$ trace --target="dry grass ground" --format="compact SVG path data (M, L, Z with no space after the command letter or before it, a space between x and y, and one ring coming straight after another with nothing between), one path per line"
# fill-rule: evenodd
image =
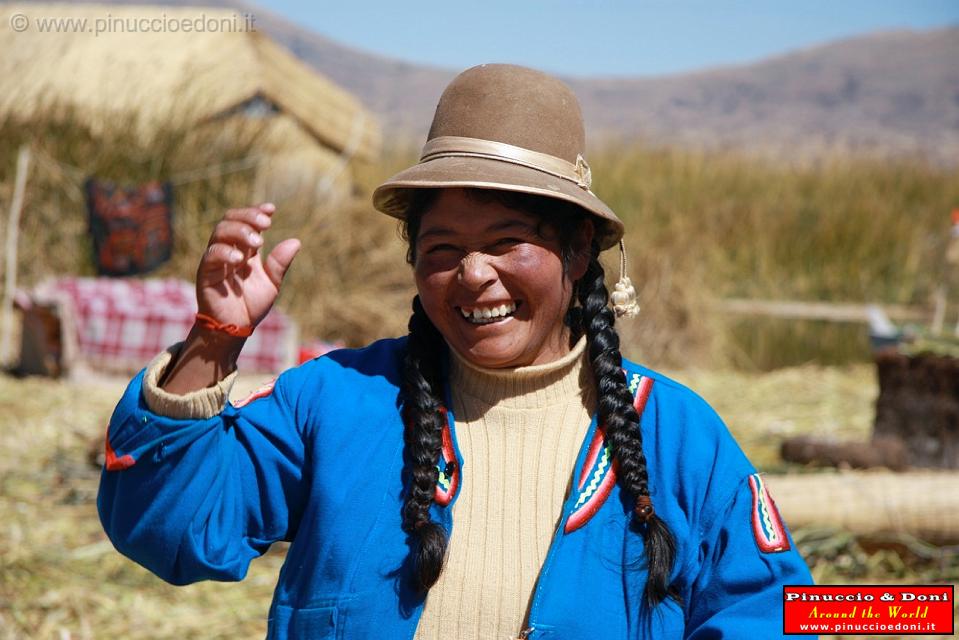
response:
M94 452L125 381L105 381L76 384L38 379L18 379L2 376L0 384L0 640L19 638L263 638L267 611L284 550L278 548L253 564L248 578L240 584L207 583L185 587L171 587L115 552L100 528L94 504L99 472L89 462L92 441ZM805 433L864 439L869 432L876 387L871 366L844 368L803 367L764 374L675 371L673 376L696 389L724 415L734 434L760 468L772 470L783 467L777 457L778 444L784 436ZM915 541L877 548L837 531L796 531L796 537L812 565L816 579L823 582L899 583L959 580L959 566L941 549L928 549ZM253 388L260 380L243 380L243 388Z
M169 586L115 552L100 527L95 504L99 470L90 463L91 443L101 438L113 407L126 382L118 381L75 384L37 379L0 378L0 549L0 638L99 638L114 637L161 638L253 638L265 636L266 613L283 554L275 552L255 563L243 585L206 583L183 588Z

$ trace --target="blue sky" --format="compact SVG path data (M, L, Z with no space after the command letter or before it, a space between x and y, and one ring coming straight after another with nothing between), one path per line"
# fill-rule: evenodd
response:
M747 62L779 53L872 31L910 28L923 29L959 24L959 0L727 0L702 1L664 0L356 0L316 2L280 0L263 5L304 26L348 45L396 58L459 69L483 62L512 62L570 75L656 75Z

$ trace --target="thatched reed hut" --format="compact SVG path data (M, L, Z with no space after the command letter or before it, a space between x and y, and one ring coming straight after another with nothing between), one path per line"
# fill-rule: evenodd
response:
M353 96L315 72L256 29L250 15L210 8L33 3L0 5L0 118L29 119L65 108L85 126L98 131L135 117L139 131L130 133L147 136L164 126L223 126L240 121L255 130L254 148L266 161L260 174L269 184L267 195L305 186L330 195L349 192L353 163L371 160L378 151L380 131L375 119Z

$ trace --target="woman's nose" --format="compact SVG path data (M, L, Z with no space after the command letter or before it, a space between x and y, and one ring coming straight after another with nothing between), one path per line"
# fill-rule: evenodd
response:
M490 257L479 252L472 252L463 257L460 266L458 277L460 284L472 290L480 291L495 282L498 277L497 272L490 263Z

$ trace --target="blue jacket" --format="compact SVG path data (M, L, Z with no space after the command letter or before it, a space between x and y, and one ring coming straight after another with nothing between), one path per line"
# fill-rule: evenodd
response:
M288 371L242 407L228 404L220 414L207 420L175 420L151 413L141 394L142 372L132 381L112 416L98 501L102 524L117 549L170 583L183 584L205 579L241 580L250 562L279 540L291 541L269 614L269 639L304 638L316 639L412 638L424 603L410 588L407 577L408 538L401 528L403 428L398 412L401 363L406 339L379 340L365 349L337 351ZM717 638L778 638L782 628L782 584L808 584L812 580L761 481L717 415L694 393L661 375L629 362L623 364L639 408L653 504L678 541L673 579L684 604L668 600L650 612L641 604L646 577L642 537L629 528L632 499L619 489L602 430L593 420L579 453L571 491L536 586L529 619L532 639ZM469 464L457 451L452 414L432 516L456 536L451 510L461 483L470 482Z

